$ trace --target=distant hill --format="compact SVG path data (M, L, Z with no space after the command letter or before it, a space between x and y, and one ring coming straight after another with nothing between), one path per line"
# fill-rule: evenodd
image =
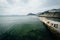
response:
M52 17L60 17L60 9L50 9L52 10L48 10L41 13L38 15L41 16Z
M35 15L37 14L30 13L28 14L26 15Z
M49 12L60 12L60 9L51 9L53 10L49 10Z

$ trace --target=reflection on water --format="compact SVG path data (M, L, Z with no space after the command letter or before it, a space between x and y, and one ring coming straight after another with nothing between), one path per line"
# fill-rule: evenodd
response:
M53 18L45 17L48 18L50 20L51 20L55 21L60 22L60 18Z
M17 17L12 16L10 17L0 17L0 40L53 40L52 36L49 31L48 31L44 25L38 18L39 17L33 16L15 16Z

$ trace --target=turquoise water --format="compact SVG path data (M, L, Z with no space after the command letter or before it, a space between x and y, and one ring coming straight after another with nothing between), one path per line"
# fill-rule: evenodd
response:
M54 40L52 36L48 30L45 26L39 19L38 17L34 16L8 16L4 17L0 17L0 40Z

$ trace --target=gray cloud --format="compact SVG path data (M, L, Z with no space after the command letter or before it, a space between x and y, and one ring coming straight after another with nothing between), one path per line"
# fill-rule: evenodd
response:
M60 5L60 1L58 0L47 0L45 4L42 5L45 7L47 7L56 6L54 5L59 6Z
M9 14L15 14L13 13L20 15L18 14L23 14L21 15L26 14L30 12L36 13L37 12L44 11L49 9L60 8L60 0L0 0L0 16L2 14L6 15L5 14L11 15Z
M22 2L27 3L30 1L28 0L21 0Z
M13 0L7 0L8 3L13 4Z

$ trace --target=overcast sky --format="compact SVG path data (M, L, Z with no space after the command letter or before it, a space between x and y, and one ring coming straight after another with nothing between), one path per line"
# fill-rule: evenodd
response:
M32 12L32 13L36 13L41 12L47 10L56 8L60 8L60 0L0 0L0 15L25 15Z

